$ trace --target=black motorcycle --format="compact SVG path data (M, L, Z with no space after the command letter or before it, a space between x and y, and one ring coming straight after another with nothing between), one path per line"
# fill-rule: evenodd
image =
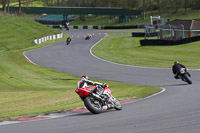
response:
M87 35L85 38L85 40L90 40L92 36L91 35Z
M71 37L68 37L66 41L66 44L69 45L71 41Z
M180 68L178 76L181 80L182 78L182 81L189 83L187 84L192 84L191 77L191 76L187 69L185 68Z

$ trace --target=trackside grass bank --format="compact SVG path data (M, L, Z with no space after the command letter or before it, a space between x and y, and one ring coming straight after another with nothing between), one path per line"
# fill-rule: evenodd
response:
M56 43L52 41L48 41L39 45L35 45L31 40L35 38L39 38L46 35L51 34L56 34L61 32L58 30L48 28L45 26L37 23L32 20L27 18L9 17L1 17L0 20L0 74L0 121L10 119L14 119L22 117L32 116L42 114L46 114L70 109L83 107L83 104L75 92L77 81L81 78L79 77L55 71L44 67L38 66L32 64L23 56L23 52L29 50L34 49L54 43ZM114 96L121 100L128 98L140 98L145 97L160 91L160 88L145 86L140 86L120 83L96 80L97 79L91 79L100 82L105 82L110 85L112 91ZM66 35L63 39L57 40L55 41L61 41L66 39L70 35Z
M200 47L199 42L196 42L183 45L171 46L140 46L140 42L139 41L145 38L133 37L123 37L119 38L107 38L103 39L100 43L95 46L92 51L95 55L101 58L114 62L131 65L137 66L156 67L161 68L168 67L172 67L174 61L178 60L180 62L186 65L187 67L192 68L200 68L199 66L200 58L199 59L200 53Z
M129 22L119 23L119 22L118 18L112 17L111 19L110 16L95 16L97 15L89 16L85 15L85 17L84 21L78 20L73 21L72 20L71 25L87 25L85 26L92 25L106 26L129 25L147 24L150 24L150 16L160 16L165 19L166 22L168 18L169 19L171 20L178 19L187 19L185 20L192 19L199 20L199 11L197 10L187 10L187 13L184 13L183 9L179 9L179 12L175 13L170 13L167 11L160 14L159 15L158 11L148 12L146 12L145 20L141 17L135 18ZM79 17L78 15L77 17Z

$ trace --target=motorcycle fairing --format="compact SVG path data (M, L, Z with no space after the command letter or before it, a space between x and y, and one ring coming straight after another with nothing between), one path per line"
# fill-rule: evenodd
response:
M86 97L90 94L89 93L93 92L96 88L96 86L92 87L91 87L77 88L75 91L76 93L82 97Z

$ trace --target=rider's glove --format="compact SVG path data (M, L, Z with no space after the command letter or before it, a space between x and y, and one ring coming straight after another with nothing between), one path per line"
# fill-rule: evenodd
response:
M96 86L101 84L98 82L94 82L93 85Z
M102 86L103 88L107 87L107 84L105 83L104 82Z

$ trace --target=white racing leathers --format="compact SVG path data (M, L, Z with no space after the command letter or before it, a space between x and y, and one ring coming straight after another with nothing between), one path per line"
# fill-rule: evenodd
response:
M86 78L82 78L81 81L78 82L77 87L78 88L82 88L89 87L89 85L93 85L94 86L98 85L102 85L102 83L96 82L90 81L92 80L87 80Z

